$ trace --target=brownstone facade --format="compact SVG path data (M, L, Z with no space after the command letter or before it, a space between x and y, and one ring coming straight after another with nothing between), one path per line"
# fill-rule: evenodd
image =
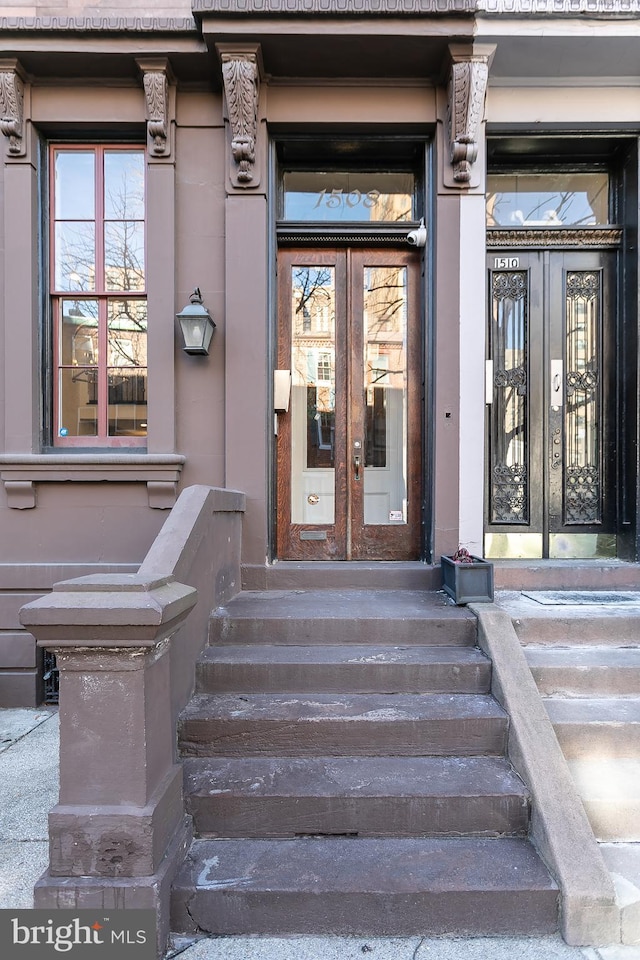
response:
M434 589L440 585L440 556L462 547L496 560L496 587L521 589L532 572L547 585L601 587L604 563L610 586L638 586L638 180L640 6L637 0L178 0L164 4L47 2L0 4L0 666L0 706L34 706L43 700L43 650L54 654L60 675L61 793L50 819L50 867L35 890L39 906L110 904L156 908L161 953L169 931L169 892L191 839L176 751L176 724L194 690L194 666L210 632L232 630L222 615L210 626L209 613L245 589L340 587ZM609 942L616 919L611 885L582 812L562 821L571 788L554 773L553 817L535 821L536 837L563 890L562 933L572 942ZM492 611L481 622L480 637L501 673L498 694L512 718L512 749L538 790L547 772L543 755L517 739L543 712L511 624ZM209 351L184 349L177 313L216 323ZM561 867L577 849L596 864L592 875L579 864L566 880ZM196 733L208 723L192 708L183 724L183 746ZM341 620L357 640L367 617ZM477 629L472 614L454 612L466 630ZM556 892L546 892L556 924Z
M306 251L363 246L408 250L407 237L424 220L427 243L413 252L420 273L418 358L414 356L422 446L415 468L420 498L418 546L410 556L434 586L431 563L461 543L483 554L491 518L490 438L485 413L487 172L606 170L616 185L603 243L615 249L608 322L614 329L605 363L622 350L626 359L611 387L612 404L626 409L624 424L600 454L617 463L606 479L614 507L605 524L614 544L606 555L636 559L636 289L638 88L634 53L638 24L636 3L552 3L403 0L384 2L186 0L169 4L35 4L0 7L3 45L0 73L3 145L0 279L3 307L0 443L0 701L6 705L37 703L42 698L41 669L34 642L18 623L18 608L70 576L135 572L181 490L197 483L245 493L242 557L245 585L265 587L277 556L278 439L274 436L273 369L278 367L278 250L297 244ZM56 181L55 157L92 151L144 150L144 279L137 291L117 279L118 262L89 267L87 286L79 266L64 265L69 235L87 215L63 211L63 171ZM406 223L348 226L290 222L282 208L285 170L383 172L403 165L413 178L413 209ZM124 322L89 322L96 352L67 354L60 328L78 337L73 312L134 302L145 308L145 362L131 358ZM217 326L208 357L185 355L174 318L197 286ZM593 231L542 234L538 223L528 241L523 230L488 237L491 256L562 245L575 249L599 243ZM104 194L96 258L126 214L109 213ZM100 401L105 412L102 432L90 433Z

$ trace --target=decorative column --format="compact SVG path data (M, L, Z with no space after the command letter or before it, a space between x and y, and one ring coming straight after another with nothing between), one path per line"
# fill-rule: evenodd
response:
M42 908L95 906L156 909L160 953L168 935L170 883L190 840L189 821L184 817L181 766L175 762L175 735L168 660L174 635L195 604L197 591L168 577L152 579L136 575L94 575L56 584L52 593L21 608L21 621L35 636L39 645L55 652L60 675L60 799L49 815L50 866L35 888L35 905Z
M169 60L161 57L142 57L137 59L144 91L147 127L147 278L149 327L148 332L148 421L147 448L149 455L175 452L175 366L174 362L176 285L175 166L176 88ZM170 509L176 499L176 483L170 481L154 486L154 505L164 509Z
M262 83L261 48L256 44L217 44L216 48L219 55L223 82L226 129L225 272L225 486L243 490L247 497L243 545L243 560L263 566L266 552L268 523L266 493L269 433L267 424L271 421L265 406L269 393L267 374L269 361L268 340L268 266L269 248L267 208L266 135L262 105L268 89Z
M39 259L38 239L40 235L37 157L37 142L30 120L31 92L26 73L17 59L0 58L0 119L4 188L4 321L11 326L11 336L5 336L4 367L0 381L4 397L4 452L8 454L39 453L41 383L40 376L39 316L40 304L38 287ZM23 508L35 507L35 499L28 489L18 491Z
M439 92L437 232L436 275L438 309L436 333L436 368L442 372L436 383L436 410L435 435L437 468L435 499L435 559L464 545L474 554L483 554L484 436L485 274L485 151L483 121L489 66L496 47L476 44L450 45L446 80ZM442 464L457 464L456 475Z

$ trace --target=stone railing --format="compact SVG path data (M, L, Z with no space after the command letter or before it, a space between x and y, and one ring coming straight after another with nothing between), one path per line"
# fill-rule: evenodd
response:
M50 865L33 892L37 908L143 908L156 910L159 954L163 953L169 930L170 885L190 843L190 820L184 813L181 766L176 761L176 718L193 691L195 661L205 644L210 611L240 590L241 525L245 499L242 493L195 485L183 491L137 573L88 576L55 584L51 593L21 608L21 622L33 633L39 645L55 652L60 676L60 799L49 815Z

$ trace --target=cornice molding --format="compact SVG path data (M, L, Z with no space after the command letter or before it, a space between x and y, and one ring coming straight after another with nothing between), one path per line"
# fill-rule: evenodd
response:
M235 16L276 15L379 16L473 14L527 16L551 16L628 17L640 14L640 0L192 0L192 12L199 17L208 14Z
M508 15L533 17L537 16L576 17L619 17L626 18L640 14L640 0L476 0L475 12L491 15Z
M445 14L456 13L474 13L476 6L476 0L192 0L192 10L196 16L211 13L218 15L230 15L237 16L273 14L291 16L299 15L360 16L379 15L384 16Z
M122 33L199 33L198 21L208 15L241 17L274 15L285 16L330 16L334 17L463 15L549 17L630 18L640 15L640 0L192 0L193 17L61 16L0 16L0 32Z
M487 230L486 244L488 249L502 249L552 247L605 248L617 248L622 240L622 229L617 227L557 228L525 228L516 229L500 228L491 228Z
M348 243L352 245L391 245L407 248L407 232L418 227L418 223L415 221L398 224L377 224L370 226L357 225L350 229L343 224L328 225L320 231L316 231L307 224L293 224L289 222L280 222L277 226L278 244L313 245L323 244L327 246L336 243Z
M93 32L126 33L194 33L199 31L194 17L134 17L114 16L110 17L24 16L2 16L0 20L0 32Z

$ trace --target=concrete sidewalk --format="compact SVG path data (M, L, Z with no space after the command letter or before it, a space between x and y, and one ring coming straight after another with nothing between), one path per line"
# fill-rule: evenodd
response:
M58 722L53 708L0 710L0 908L28 908L33 906L32 887L47 866L47 812L57 801ZM595 948L570 947L558 936L538 938L427 938L297 937L289 938L225 937L201 940L177 940L169 956L189 960L361 960L364 956L376 960L536 960L640 960L640 946L615 946Z

